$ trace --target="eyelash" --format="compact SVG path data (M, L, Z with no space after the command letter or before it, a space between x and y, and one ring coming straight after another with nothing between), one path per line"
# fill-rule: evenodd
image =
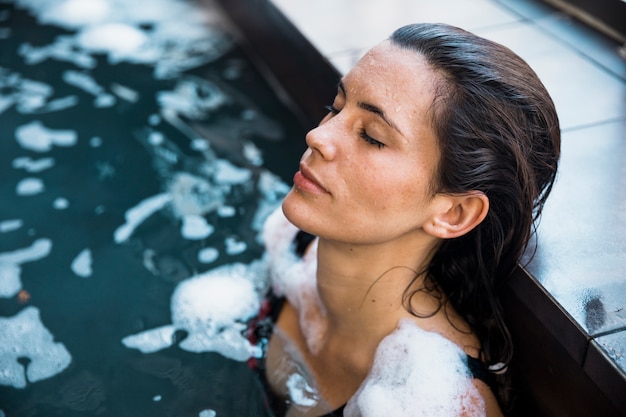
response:
M371 145L377 146L381 150L385 145L379 141L369 136L364 128L359 129L359 136L366 142ZM332 106L333 105L324 106L326 110L333 115L337 115L340 111Z

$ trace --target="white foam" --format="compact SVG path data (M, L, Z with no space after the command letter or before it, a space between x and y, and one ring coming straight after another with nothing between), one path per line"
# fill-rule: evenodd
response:
M254 143L250 142L243 142L243 154L246 159L252 164L256 166L261 166L264 162L263 158L262 153L258 147Z
M262 243L262 236L264 225L269 216L280 206L283 199L290 189L278 176L268 171L262 171L258 179L257 187L262 196L259 202L252 224L252 229L260 233L257 238Z
M347 404L344 413L345 417L393 417L397 416L418 417L456 417L461 415L469 417L485 416L484 401L472 381L472 377L467 366L464 352L452 342L437 333L424 331L409 320L404 319L399 324L398 329L384 339L378 347L371 371L356 393Z
M289 398L294 404L306 407L311 407L316 405L319 401L319 396L316 390L309 385L304 376L298 373L294 373L288 376L286 384L289 394Z
M108 22L88 27L81 32L77 38L77 44L81 47L87 50L98 53L110 53L115 62L130 58L139 53L142 46L147 43L148 37L139 29L129 24L112 22Z
M117 83L112 83L111 88L112 92L116 94L119 97L129 102L136 103L139 99L139 92L136 91L130 88Z
M163 110L171 112L178 115L183 115L189 118L195 119L204 117L208 114L218 109L229 102L228 98L221 90L218 86L206 80L193 78L194 79L182 79L178 81L173 91L161 91L157 93L157 100Z
M117 243L125 242L131 236L134 231L143 221L154 213L158 211L171 201L171 196L165 192L145 199L140 202L135 206L126 211L125 216L126 222L115 230L114 235L114 241Z
M37 152L47 152L54 146L68 147L73 146L77 143L77 135L75 131L71 130L55 130L46 128L40 121L33 121L17 128L15 132L16 139L20 145L25 149Z
M217 415L217 414L214 410L210 409L206 409L199 412L198 417L216 417Z
M57 209L58 210L63 210L68 208L69 206L69 202L67 199L59 197L60 198L56 198L53 202L53 208Z
M219 257L219 252L216 248L208 247L209 248L204 248L199 251L198 254L198 261L202 263L211 263L216 261Z
M260 306L260 294L264 292L264 284L258 281L264 274L264 263L260 260L248 265L238 263L222 266L213 270L194 276L178 284L171 298L171 306L172 324L149 330L124 338L122 342L128 347L138 349L144 352L154 352L172 345L174 332L179 329L187 331L188 336L180 342L179 347L184 350L195 352L214 351L234 360L243 361L260 354L260 349L250 344L243 334L246 328L245 322L257 313Z
M5 233L13 231L18 229L22 227L24 222L20 219L8 219L10 220L6 220L0 221L0 233Z
M39 260L49 255L52 245L51 239L41 238L33 242L31 246L26 248L16 250L9 252L0 253L0 263L14 263L19 264Z
M249 169L237 167L227 160L221 159L216 161L216 171L214 177L214 181L218 184L242 184L248 182L251 177L251 172Z
M103 93L104 89L95 81L93 77L84 72L77 71L73 70L67 70L63 72L62 77L63 81L68 84L78 88L85 92L89 93L95 96Z
M23 169L30 173L38 173L51 168L55 165L55 158L44 158L34 159L27 157L20 157L13 160L12 166L17 169Z
M0 95L0 114L15 103L18 112L25 114L44 113L63 110L75 106L78 102L78 98L72 95L54 99L47 102L53 92L52 86L36 81L24 79L18 74L12 74L7 71L0 71L0 90L4 89L13 93L9 96L4 96Z
M198 151L205 151L209 149L210 148L209 141L203 138L196 138L191 141L190 144L191 149Z
M22 289L22 285L20 277L21 273L21 268L19 264L9 263L4 263L0 262L0 298L10 298L14 296Z
M28 177L19 181L16 187L16 193L21 196L30 196L38 194L45 190L45 186L42 180L38 178L32 177Z
M49 378L61 372L68 367L72 359L70 354L62 343L54 342L54 338L41 321L38 308L32 307L27 307L16 315L8 318L0 317L0 374L0 384L12 386L16 388L25 388L28 382L32 383ZM28 358L29 362L24 373L24 366L17 361L21 358Z
M122 61L153 64L155 76L159 78L175 76L181 72L214 60L230 48L231 42L208 21L213 18L211 14L203 13L201 6L193 3L170 0L151 0L148 8L141 2L130 2L123 0L17 0L18 5L29 9L40 21L76 31L76 36L58 36L51 45L40 47L24 45L20 52L28 63L37 63L49 58L64 60L85 68L94 68L95 60L90 54L103 53L114 63ZM150 30L143 30L141 25L150 25Z
M224 200L224 192L217 187L213 186L204 178L184 172L178 172L173 175L168 187L172 198L172 207L175 215L181 218L186 215L204 215L216 209L222 205Z
M133 335L128 336L122 339L122 343L128 348L136 349L144 353L153 353L172 346L174 334L177 329L171 325L166 325L152 329Z
M186 215L181 219L183 220L181 229L181 233L184 238L191 240L201 240L206 238L211 235L215 231L215 227L209 224L204 217L197 215Z
M115 97L109 94L99 94L94 101L94 107L99 108L111 107L115 105L116 101Z
M95 136L89 140L90 147L97 148L101 146L103 142L101 137Z
M59 36L53 44L47 46L35 47L27 43L20 45L18 53L24 60L27 64L34 65L38 64L48 59L52 58L61 61L69 62L81 68L88 69L95 68L97 60L84 51L75 49L74 36Z
M52 243L49 239L41 238L34 242L28 247L8 252L0 253L0 297L7 298L13 297L22 289L22 285L20 277L21 271L21 264L28 262L36 261L45 257L50 253L52 247Z
M151 145L156 146L162 145L164 141L164 137L163 133L155 131L150 133L148 137L148 141Z
M74 273L78 276L84 278L90 277L93 273L92 268L92 254L90 249L85 248L78 254L71 264L71 268Z
M158 125L161 121L161 117L157 114L153 114L148 117L148 122L151 126L155 126Z
M236 213L236 209L234 207L230 206L220 206L217 211L218 216L219 216L223 218L233 217Z
M243 241L239 240L234 237L227 237L224 242L225 244L225 252L230 255L237 255L243 253L247 248L247 244Z
M53 92L53 88L48 84L38 81L26 79L22 79L18 75L15 80L17 81L16 85L20 90L23 95L31 95L39 97L47 97L51 96Z
M81 72L73 70L65 70L62 76L63 80L68 84L78 88L85 92L95 96L94 107L98 108L109 107L113 106L116 102L115 97L105 91L105 89L96 82L94 78L85 72Z
M65 97L52 100L36 108L30 110L29 113L36 113L38 114L50 112L59 111L78 105L78 97L71 95ZM21 109L22 112L27 112L23 109Z
M299 312L299 321L309 349L314 353L318 351L321 346L326 329L324 306L319 299L316 283L317 251L317 240L314 240L302 258L296 255L293 250L293 240L298 230L285 217L279 206L267 219L263 232L263 239L265 243L269 259L269 268L272 288L277 295L284 295Z
M14 97L0 95L0 114L1 114L9 108L14 105L15 101Z
M42 20L48 22L63 23L64 26L71 27L79 27L100 22L107 18L111 12L109 3L105 0L68 0L64 1L59 1L51 3L49 8L46 10L46 14L42 16Z

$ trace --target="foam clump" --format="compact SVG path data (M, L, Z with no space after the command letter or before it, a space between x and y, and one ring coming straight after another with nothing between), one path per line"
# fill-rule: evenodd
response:
M122 59L127 57L131 57L138 52L143 45L148 42L148 37L144 34L142 30L130 25L122 23L104 23L86 28L77 38L78 45L87 50L98 52L111 52L116 59Z
M91 276L93 272L92 269L92 254L90 249L85 248L78 254L71 264L71 268L74 273L78 276L83 278L87 278Z
M47 128L39 121L34 121L16 128L15 134L17 141L24 149L39 152L46 152L51 150L54 145L58 146L67 147L74 146L77 142L77 135L75 131L69 130L54 130Z
M171 202L172 198L168 193L162 193L147 198L138 203L137 205L129 209L125 214L125 223L117 228L114 233L114 239L116 243L122 243L128 240L138 226L147 218Z
M58 36L52 44L39 47L24 44L20 51L28 63L37 63L49 58L71 62L83 68L93 68L96 62L92 54L106 54L111 63L125 62L153 64L155 78L171 78L186 70L197 67L217 58L232 47L230 39L211 25L211 16L195 3L172 0L151 0L148 8L143 2L131 2L124 0L16 0L17 6L28 9L41 22L75 31L75 35Z
M317 352L325 335L325 310L319 299L316 282L317 252L317 240L313 241L302 258L295 254L293 241L298 229L288 221L280 207L270 214L263 230L262 238L265 243L269 259L269 272L274 293L286 297L293 306L298 310L301 327L309 348L313 352Z
M28 177L19 181L16 187L16 193L21 196L30 196L41 193L45 190L45 186L42 180L38 178L32 177Z
M190 278L179 283L171 297L171 312L172 324L164 326L124 338L122 342L128 347L138 349L145 353L152 352L171 346L173 342L174 331L183 330L189 334L180 342L179 347L184 350L198 353L212 351L234 360L244 361L260 353L259 349L251 344L244 336L244 332L247 328L246 322L256 314L260 307L261 294L265 291L263 282L257 280L264 275L264 261L257 261L248 265L240 263L226 265Z
M30 173L38 173L53 167L55 164L55 160L52 158L48 158L32 159L28 157L20 157L13 160L12 167L18 169L23 169Z
M110 6L106 0L64 0L60 1L50 1L43 3L39 2L38 6L42 6L42 13L40 17L43 22L54 23L61 23L68 27L79 27L100 22L107 18L111 12ZM35 1L24 1L21 3L29 4L35 6Z
M185 238L191 240L201 240L206 238L211 235L215 231L215 227L209 224L204 217L197 215L186 215L182 217L181 235Z
M71 362L71 356L63 344L55 342L52 334L45 328L40 319L39 309L33 307L27 307L15 316L7 318L0 317L0 374L0 385L8 385L17 388L25 388L28 382L32 383L49 378L61 372L68 367ZM28 358L29 362L24 373L24 366L17 360L21 358Z
M398 416L415 417L455 417L459 416L470 417L486 416L483 399L475 386L466 363L466 355L459 347L439 334L423 330L409 320L402 320L396 330L382 341L377 350L371 372L347 405L344 412L345 417L394 417Z
M32 243L29 247L18 249L13 251L0 253L0 298L6 298L13 297L22 289L22 285L20 277L21 273L21 264L38 260L48 256L52 248L52 241L45 238L40 238Z
M5 233L13 231L18 229L22 227L23 225L23 220L19 219L10 219L8 220L0 221L0 233Z

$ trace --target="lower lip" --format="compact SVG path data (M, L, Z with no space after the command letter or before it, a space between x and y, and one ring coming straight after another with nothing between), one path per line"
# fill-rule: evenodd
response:
M293 182L296 188L300 190L305 191L312 193L319 194L327 194L327 191L314 182L305 177L299 170L294 176Z

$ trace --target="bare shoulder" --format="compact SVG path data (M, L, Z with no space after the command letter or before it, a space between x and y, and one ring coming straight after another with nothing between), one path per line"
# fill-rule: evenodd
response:
M403 319L396 330L381 342L375 356L371 371L356 393L350 400L346 408L345 416L416 415L482 417L495 417L501 415L494 397L483 383L474 379L469 371L465 352L456 344L435 332L425 330L414 324L411 320Z
M495 395L487 384L482 381L478 379L474 379L473 383L476 388L480 394L485 403L486 417L503 417L504 415L501 410Z

